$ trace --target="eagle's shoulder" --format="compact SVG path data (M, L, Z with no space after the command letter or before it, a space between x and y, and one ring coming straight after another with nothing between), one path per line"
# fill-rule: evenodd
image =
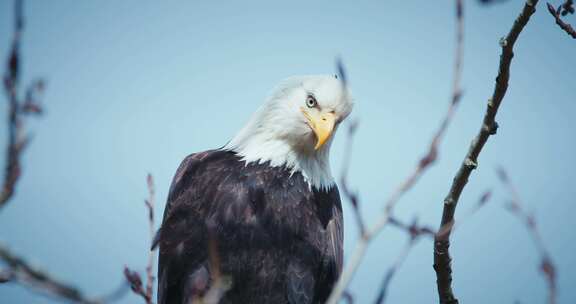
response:
M211 150L189 155L182 161L175 174L171 184L161 226L154 241L154 247L159 245L158 281L159 279L158 298L158 303L171 303L175 299L184 299L190 288L183 288L183 284L187 284L190 276L197 278L192 274L197 274L199 280L205 276L200 267L207 259L207 250L208 222L214 215L219 213L227 198L237 190L225 185L236 185L235 178L227 178L227 176L236 176L242 162L233 152L221 150Z
M207 166L217 162L233 158L235 157L230 152L221 150L208 150L202 152L194 153L187 156L180 164L173 178L170 188L168 198L168 202L174 201L178 196L182 194L183 190L190 185L194 178L204 174Z
M155 238L152 249L158 245L161 238L166 235L169 225L165 224L172 217L180 217L188 215L193 209L188 207L202 203L201 197L198 197L197 193L203 192L204 188L211 184L211 180L216 178L212 171L216 172L224 170L228 165L227 163L237 162L238 158L232 152L221 150L209 150L201 152L194 153L187 156L183 159L175 173L170 186L164 212L162 225Z

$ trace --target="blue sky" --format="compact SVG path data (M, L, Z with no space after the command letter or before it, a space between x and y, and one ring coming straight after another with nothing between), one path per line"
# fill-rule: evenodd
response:
M339 55L345 62L356 104L352 116L360 122L354 145L350 182L360 193L362 209L369 224L381 213L384 199L406 177L424 152L447 107L450 94L454 39L453 1L346 1L292 1L288 2L246 1L231 3L187 1L26 1L26 31L23 39L24 79L45 78L48 84L44 100L46 115L27 126L35 139L24 155L24 173L13 201L0 212L0 239L35 263L93 295L105 294L120 285L123 265L144 271L147 256L148 232L143 200L146 196L145 177L149 171L156 179L158 194L157 214L161 214L170 180L180 161L188 154L224 145L241 127L278 81L291 75L334 73L334 58ZM463 303L542 303L546 296L545 282L538 272L538 253L523 225L502 207L511 197L497 181L495 167L505 166L529 210L533 213L559 273L559 303L576 303L576 268L574 216L576 212L574 178L576 92L574 88L576 65L575 43L556 26L542 3L517 43L508 93L497 118L501 129L489 141L461 199L456 217L466 214L484 191L491 188L494 194L489 204L455 231L452 244L455 292ZM497 41L506 34L522 6L518 0L485 7L466 0L466 27L462 102L442 144L439 160L398 205L397 215L410 221L416 215L423 224L438 225L444 196L473 136L480 126L485 105L492 92L500 50ZM431 241L421 240L392 281L388 303L435 303L437 299ZM370 251L350 287L359 304L372 302L385 271L405 244L406 235L388 227L370 247ZM56 302L14 285L1 285L0 298L3 303L52 303ZM11 1L0 1L0 58L6 58L12 29ZM349 254L357 234L350 209L345 205L345 252ZM332 160L333 172L340 172L345 139L341 131L333 145ZM130 293L120 303L141 303L140 299ZM0 133L0 142L6 142L6 131ZM6 106L0 107L0 115L6 117Z

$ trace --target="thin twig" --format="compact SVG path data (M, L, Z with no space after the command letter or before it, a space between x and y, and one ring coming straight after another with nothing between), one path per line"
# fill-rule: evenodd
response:
M4 76L4 89L8 102L8 138L6 160L4 173L4 177L0 194L0 208L4 207L11 198L15 192L16 185L21 174L21 165L20 161L22 153L27 145L29 138L24 135L24 117L27 115L42 113L42 109L38 101L38 95L44 90L44 84L42 80L35 80L26 90L26 94L22 100L19 95L20 83L19 83L21 68L20 43L24 28L23 7L23 0L16 0L14 7L14 27L13 38L10 52L7 60L6 69Z
M1 270L0 271L0 283L6 283L11 281L15 279L15 275L13 271L9 269L3 269Z
M500 3L507 1L509 0L478 0L481 4L485 4L486 5Z
M24 29L23 0L16 0L14 4L14 29L12 42L3 79L5 92L8 102L8 139L4 177L0 194L0 208L4 207L13 196L15 192L16 185L21 174L21 155L29 140L24 134L24 118L28 115L43 113L39 101L38 95L44 91L44 84L43 80L37 80L27 87L23 98L19 97L21 72L21 57L20 53L21 39ZM76 287L58 280L54 276L31 265L23 258L15 254L6 246L0 244L0 258L7 267L0 272L0 283L14 282L37 289L45 293L70 301L80 303L101 303L111 298L88 298Z
M408 242L394 264L390 267L385 276L380 289L377 299L374 303L384 303L385 298L389 284L399 268L407 257L409 252L421 237L427 237L433 240L440 234L442 234L449 230L455 230L456 226L453 222L441 227L436 233L432 228L419 225L416 218L411 224L407 224L394 217L390 217L389 221L390 225L400 229L408 234L409 238ZM491 191L487 191L482 194L477 203L468 213L464 219L471 217L487 203L491 196ZM466 221L462 220L459 222L462 223Z
M510 31L506 37L501 40L502 53L500 59L499 70L494 91L491 99L489 99L487 109L479 132L473 141L469 150L454 179L448 194L444 202L443 213L441 223L441 227L453 222L454 218L454 214L458 201L471 173L477 166L477 159L489 136L495 134L498 126L495 120L495 116L507 90L510 70L510 66L513 55L513 47L519 35L536 9L537 0L530 0L525 3L523 10L515 21ZM440 304L448 303L452 304L459 303L453 293L451 285L452 279L452 275L451 260L449 252L449 245L450 229L446 233L438 236L435 241L434 246L434 267L437 277L437 282Z
M417 221L414 221L410 224L406 224L396 217L390 217L389 222L390 225L403 231L407 233L409 236L414 237L425 236L430 237L433 239L443 234L448 230L454 231L460 225L465 222L474 215L490 200L491 196L491 191L489 190L482 194L478 200L477 204L470 209L465 216L464 215L460 221L450 223L442 227L437 231L430 227L417 225Z
M344 159L343 163L340 183L343 195L349 200L353 208L354 213L359 232L361 236L365 235L366 231L365 224L359 206L359 200L358 193L351 190L347 180L348 174L349 169L351 161L351 152L353 144L353 139L358 125L357 121L353 121L350 125L348 131L347 142L345 145Z
M152 246L155 236L154 216L155 196L155 190L153 178L151 174L147 174L147 186L149 194L148 198L144 201L148 211L149 235L151 244L148 256L148 261L146 269L146 287L144 287L140 274L137 272L132 270L127 267L124 268L124 275L133 292L143 298L147 304L153 304L153 285L155 278L153 272L154 257L156 249Z
M418 225L417 219L415 219L409 224L404 223L399 219L395 217L391 216L389 220L389 224L394 227L399 229L402 231L406 232L410 239L418 238L421 236L428 236L433 238L436 233L432 228Z
M560 15L560 11L563 6L562 5L557 8L559 9L555 9L553 5L549 3L547 3L547 8L550 13L555 19L556 24L569 35L573 38L576 39L576 30L569 24L562 20ZM571 4L567 7L572 7Z
M456 222L454 218L451 222L447 223L438 230L435 237L441 238L446 236L444 235L455 230L461 223L466 222L468 218L470 218L488 202L492 195L492 193L489 189L482 194L476 205L457 221Z
M354 304L355 302L354 296L348 291L344 291L342 299L343 298L347 304Z
M149 234L151 245L151 247L154 240L155 235L154 218L155 194L154 182L151 174L148 174L147 179L147 184L149 192L149 199L146 200L145 203L147 207L149 216ZM155 250L149 250L148 263L146 268L147 274L147 279L146 294L149 299L152 299L153 293L153 289L154 277L153 270L154 256Z
M421 176L436 160L438 156L438 148L448 126L451 121L462 94L460 87L461 69L462 71L463 30L457 30L457 36L456 51L457 53L454 65L454 77L452 94L447 112L432 140L426 153L417 164L415 169L395 190L389 198L385 201L383 213L369 229L363 229L364 224L360 215L356 216L362 233L345 268L326 303L329 304L336 304L353 277L363 258L370 241L381 232L384 227L388 223L394 207L402 196L411 189ZM458 21L463 18L463 9L461 0L457 0L456 13ZM338 64L338 70L345 84L347 82L344 71L343 66ZM359 212L356 201L356 207L353 205L355 212ZM457 28L462 29L464 25L459 25ZM347 181L343 176L342 181ZM351 131L349 135L354 134Z
M388 292L388 288L393 277L397 271L406 259L410 251L413 247L419 238L414 238L410 237L405 246L395 261L386 273L381 285L379 292L376 299L374 303L378 304L382 304L385 302L386 296Z
M57 279L50 274L38 268L33 266L22 258L14 253L7 247L0 245L0 259L10 268L2 272L9 276L3 276L7 282L16 282L36 289L50 295L76 303L94 304L101 303L112 300L112 297L91 298L87 297L77 288L61 281Z
M556 303L556 289L557 291L556 279L557 275L555 266L546 248L542 237L538 230L534 216L525 210L519 194L515 187L510 180L507 173L503 168L499 168L497 172L500 180L507 188L512 195L512 199L507 206L507 209L524 223L534 242L541 256L540 270L548 284L548 292L549 290L548 303L551 304Z

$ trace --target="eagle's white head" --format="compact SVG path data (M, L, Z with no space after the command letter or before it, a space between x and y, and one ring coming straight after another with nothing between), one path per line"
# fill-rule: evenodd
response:
M326 189L331 187L334 183L329 164L329 152L333 136L338 126L351 112L353 105L349 91L340 79L335 76L327 75L315 75L311 76L298 76L287 78L278 85L265 103L253 116L247 124L224 148L237 152L247 163L254 162L263 163L269 161L271 166L286 166L294 172L300 172L309 184L317 189Z

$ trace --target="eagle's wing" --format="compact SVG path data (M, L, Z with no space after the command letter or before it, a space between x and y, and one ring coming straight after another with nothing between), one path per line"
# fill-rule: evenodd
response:
M331 215L326 227L323 248L324 246L322 262L322 271L317 277L317 285L315 299L320 303L325 302L332 291L339 278L342 271L343 263L343 218L340 198L337 187L334 187L329 195L330 199L330 205L332 205Z
M330 240L330 246L329 250L330 254L334 259L336 263L336 271L338 278L342 272L343 262L343 217L340 202L333 207L333 217L329 222L327 228L329 234Z
M204 201L198 194L207 182L202 180L203 171L207 160L216 154L213 150L190 155L183 160L172 181L164 214L163 222L155 241L159 247L158 280L158 304L181 303L188 295L182 293L189 288L183 288L185 283L201 289L207 285L209 280L209 275L207 270L200 266L207 260L207 251L202 249L207 240L207 231L203 212L205 212ZM189 274L190 269L197 269L195 273Z
M313 241L320 246L319 248L322 252L322 257L320 261L320 272L313 272L309 266L299 263L298 259L291 261L288 266L286 271L287 279L287 292L288 302L292 304L324 303L326 301L338 279L342 270L343 260L343 221L339 198L336 197L337 200L333 202L334 205L331 211L331 217L327 224L323 235L317 235L322 241Z

